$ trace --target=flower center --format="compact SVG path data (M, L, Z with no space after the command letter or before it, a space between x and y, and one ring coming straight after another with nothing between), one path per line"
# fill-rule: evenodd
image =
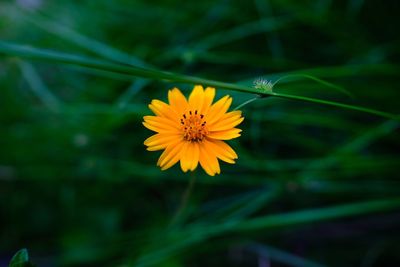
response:
M197 110L193 111L195 112L190 111L183 114L181 119L180 122L182 126L181 127L183 132L183 136L184 140L192 142L198 142L203 140L208 133L207 127L206 126L206 122L203 114L199 114Z

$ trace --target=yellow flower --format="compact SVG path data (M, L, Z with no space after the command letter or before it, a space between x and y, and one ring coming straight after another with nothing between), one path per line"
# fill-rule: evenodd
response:
M206 173L212 176L220 173L220 168L218 159L233 164L238 157L234 150L222 140L228 140L239 137L241 130L234 127L242 122L241 111L235 111L227 112L232 102L232 98L227 95L220 99L216 103L212 104L215 94L215 88L208 87L204 90L202 86L196 85L187 100L178 88L174 88L168 92L168 98L169 104L163 102L159 100L153 100L149 106L156 116L144 116L143 126L157 133L146 139L144 143L149 151L153 151L164 150L156 164L163 170L170 168L179 161L181 168L184 172L196 170L199 162Z

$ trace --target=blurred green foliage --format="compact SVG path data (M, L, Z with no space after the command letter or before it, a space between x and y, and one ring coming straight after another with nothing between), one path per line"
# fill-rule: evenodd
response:
M13 256L10 262L9 267L32 267L33 265L29 262L29 258L28 251L25 249L21 249Z
M0 235L0 265L6 267L13 254L22 247L27 247L37 266L329 266L397 266L400 262L400 185L398 174L400 142L398 131L400 37L396 29L399 6L398 1L357 0L335 1L256 0L252 1L229 0L186 2L173 0L157 1L129 1L121 0L77 1L18 0L0 2ZM196 183L188 204L178 222L171 223L191 176L182 173L178 166L163 172L156 167L157 153L146 151L142 141L152 133L142 127L142 116L150 113L146 105L154 98L166 100L167 89L177 86L187 94L195 82L220 84L218 95L231 94L235 107L253 99L242 108L245 118L242 137L230 143L238 153L239 159L236 165L222 164L222 175L211 178L198 169ZM103 66L119 66L115 71L79 64L67 64L59 58L48 60L43 56L32 60L24 55L25 49L99 62ZM298 96L300 101L275 96L255 98L253 83L259 77L275 82L286 76L273 87L273 93ZM342 109L340 105L359 106L362 110ZM301 98L319 99L321 103L306 101ZM148 75L142 70L157 70ZM374 115L369 110L381 111ZM170 72L167 76L158 70Z

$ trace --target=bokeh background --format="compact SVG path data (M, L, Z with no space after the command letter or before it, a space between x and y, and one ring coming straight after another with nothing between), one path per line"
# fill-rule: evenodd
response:
M270 97L260 98L242 107L245 118L242 137L230 143L240 157L235 165L222 164L222 174L210 178L200 169L191 195L180 220L171 222L192 176L181 172L178 166L163 172L156 167L159 152L147 152L142 141L152 133L141 126L142 116L151 114L146 105L154 98L166 100L167 90L176 86L188 94L193 86L190 82L180 83L154 75L146 78L123 75L56 61L30 60L17 53L11 54L0 48L0 266L7 266L12 255L21 248L27 248L34 264L39 267L54 266L247 266L362 266L400 266L400 201L398 120L328 105ZM286 0L149 1L103 0L94 1L4 0L0 2L0 45L21 45L119 64L151 68L252 87L254 80L261 76L273 82L289 74L304 75L285 79L274 86L273 91L359 106L399 114L399 70L400 42L398 27L399 1L357 0L322 0L308 1ZM218 96L229 94L234 97L234 107L254 98L255 94L218 89Z

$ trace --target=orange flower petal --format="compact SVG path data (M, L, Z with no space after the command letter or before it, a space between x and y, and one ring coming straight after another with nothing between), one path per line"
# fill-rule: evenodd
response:
M175 134L179 133L179 130L175 128L169 126L155 121L149 120L142 123L146 128L155 132L162 133L166 133Z
M182 139L181 135L159 134L160 133L153 135L145 140L144 143L148 148L146 149L149 151L155 151L159 150L164 149L170 144L172 143L176 143L177 141Z
M215 88L209 87L207 87L204 92L204 100L202 108L200 112L202 114L207 114L207 113L211 107L213 101L215 96Z
M175 110L175 111L178 116L178 117L182 116L183 112L184 114L188 108L188 103L185 96L182 93L178 88L174 88L171 90L169 90L168 94L168 98L171 109Z
M229 108L232 102L232 98L227 95L228 96L225 96L219 100L214 104L211 106L207 114L207 122L208 124L212 124L220 119L226 112Z
M209 122L208 126L213 125L219 123L223 121L228 120L235 118L237 119L241 117L242 113L242 112L238 110L234 110L236 111L232 111L224 114L223 115L218 121L212 122L214 123Z
M200 150L200 154L199 158L200 164L202 167L206 172L208 175L213 176L220 173L220 168L219 163L216 156L213 151L204 144L199 145Z
M237 155L231 147L223 141L211 139L212 140L205 140L205 145L209 147L212 149L217 157L218 158L228 163L234 164L236 162L233 160L238 158Z
M157 116L144 116L143 118L145 122L159 126L160 128L167 129L171 129L180 130L180 125L178 120L174 121L172 121L166 118Z
M178 143L172 144L169 145L162 154L159 159L157 165L161 167L161 170L165 170L171 167L178 162L181 156L181 152L182 148L185 143L186 142L179 141Z
M211 132L206 136L213 139L224 140L228 140L236 138L240 136L240 132L243 130L237 128L233 128L233 129L223 131L219 131Z
M215 122L211 125L209 125L209 130L212 131L221 131L228 130L233 128L242 122L244 119L241 115L241 111L234 111L224 114L225 115L221 117L221 119Z
M166 103L159 100L152 100L151 104L149 104L149 108L153 111L154 114L158 116L167 118L172 120L173 121L177 120L176 119L176 111L175 111L167 104Z
M199 153L200 155L199 148L199 144L194 142L187 142L187 146L182 151L182 156L180 160L181 168L185 173L189 170L193 171L194 170L195 170L198 164L199 160Z
M203 105L204 99L204 90L202 86L200 85L196 85L193 90L189 97L189 106L192 111L196 111L197 110L198 112L201 111Z

